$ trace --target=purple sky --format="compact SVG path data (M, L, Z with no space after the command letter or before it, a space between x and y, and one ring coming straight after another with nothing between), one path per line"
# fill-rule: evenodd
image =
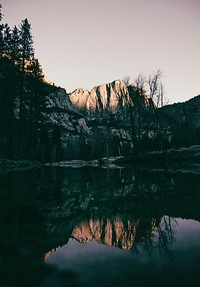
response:
M171 103L186 100L200 94L200 0L51 0L1 0L4 16L3 22L7 22L12 27L20 24L21 20L27 18L31 24L34 37L35 52L49 80L64 88L69 92L80 87L90 89L95 86L128 76L133 80L139 73L150 74L160 68L164 74L163 81L167 92L166 96Z

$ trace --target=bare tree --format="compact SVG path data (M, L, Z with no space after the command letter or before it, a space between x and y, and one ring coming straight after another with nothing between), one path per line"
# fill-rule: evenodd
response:
M138 90L143 91L145 90L146 78L146 76L144 74L140 73L135 80L133 84Z
M145 150L148 145L148 142L151 136L150 134L151 128L154 133L156 141L160 140L159 144L159 148L162 149L163 143L163 127L161 117L159 110L164 104L164 97L165 93L162 81L163 73L159 68L153 75L149 75L148 77L141 73L136 77L134 81L130 86L130 77L128 76L123 79L126 84L128 89L128 93L129 101L126 102L127 109L129 116L129 121L132 132L132 139L135 152L142 152L142 143L144 143Z
M131 85L130 79L132 78L129 76L125 76L123 80L123 81L126 85L127 87Z
M149 75L148 80L147 78L147 82L149 90L149 98L153 100L154 100L155 96L156 98L159 92L159 89L162 75L162 71L160 69L156 71L153 75Z
M155 121L156 123L156 129L157 137L159 136L160 126L160 119L159 115L158 108L163 105L164 99L164 92L163 85L161 79L163 75L163 73L159 68L153 75L149 75L146 82L146 87L148 91L148 106L146 116L146 133L145 131L147 141L149 140L149 136L150 128L151 123Z

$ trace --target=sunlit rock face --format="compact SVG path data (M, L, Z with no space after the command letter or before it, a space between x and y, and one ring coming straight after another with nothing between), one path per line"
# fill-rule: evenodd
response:
M86 104L87 106L88 99L90 95L89 91L84 89L76 89L76 90L69 94L68 94L71 101L73 105L80 109L86 109Z
M120 80L116 80L111 83L101 85L93 88L90 92L86 90L82 89L77 89L73 92L69 94L68 95L73 105L80 109L84 109L92 111L98 111L106 109L115 109L120 106L124 106L125 102L126 101L130 101L130 99L127 87L124 82Z
M93 238L93 235L89 225L88 222L83 222L83 223L78 225L74 228L72 232L72 236L78 240L79 242L84 243L90 242Z
M112 220L107 218L108 219L92 219L83 222L75 226L72 232L72 237L78 240L79 242L84 243L90 242L93 238L99 243L108 245L118 247L124 250L128 250L132 248L135 239L138 222L128 220L125 224L119 217L114 217Z

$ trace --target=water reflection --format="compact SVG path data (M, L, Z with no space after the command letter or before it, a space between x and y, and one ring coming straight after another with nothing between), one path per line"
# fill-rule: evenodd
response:
M199 239L200 231L200 224L194 221L177 218L174 228L176 235L176 241L173 242L173 248L174 256L172 261L168 256L160 256L158 249L154 248L154 253L149 256L141 242L138 247L138 253L133 252L133 250L124 251L118 248L108 246L103 244L99 244L94 240L86 244L82 244L74 239L70 239L68 243L57 250L57 252L51 254L47 260L48 264L52 264L61 270L69 269L75 271L81 279L81 282L86 286L94 286L114 286L113 282L118 286L126 286L130 285L139 286L189 286L199 286L199 264L200 253L199 255L200 245ZM187 224L193 224L193 234L187 231ZM184 238L180 238L181 230L184 230Z
M55 286L94 286L92 282L96 281L96 286L114 286L132 285L133 273L135 278L134 285L138 282L139 286L156 286L155 279L149 281L144 274L148 273L151 279L154 274L160 285L162 276L168 278L167 271L177 280L171 280L170 285L183 286L192 282L196 284L194 279L197 274L198 266L197 262L200 258L200 242L195 238L200 238L200 179L199 175L189 174L143 171L129 168L115 169L91 168L71 169L53 168L49 167L26 173L11 173L0 175L0 235L1 239L0 268L0 285L5 287L9 286ZM188 219L187 224L183 222L181 218ZM162 286L166 286L170 279L166 279L166 285L162 282ZM100 270L97 275L96 269ZM200 283L198 277L196 282Z
M132 248L135 239L136 233L136 229L138 225L138 222L127 220L125 223L120 216L116 216L111 219L106 218L96 219L91 218L90 220L81 222L75 226L72 232L72 237L78 240L79 242L84 243L90 242L94 238L98 243L121 248L125 250Z
M110 218L103 217L99 218L81 219L79 223L76 223L72 229L70 238L74 239L81 243L88 243L94 240L98 243L119 248L123 250L132 250L137 253L141 246L150 256L158 250L171 258L173 254L171 249L175 239L177 220L168 216L164 216L160 219L152 218L140 218L130 219L130 215L126 216L126 214L122 215L119 214ZM59 250L59 247L51 250L44 255L45 261L53 253Z

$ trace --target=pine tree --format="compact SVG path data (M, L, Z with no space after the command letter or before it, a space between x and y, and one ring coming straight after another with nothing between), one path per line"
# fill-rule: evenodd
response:
M25 157L28 150L28 141L29 137L28 133L30 129L29 128L27 120L26 121L25 104L26 99L25 96L25 89L27 74L27 68L29 64L31 58L34 57L34 53L33 42L31 31L31 26L28 21L27 19L26 19L21 22L19 29L19 40L18 47L17 64L19 71L19 116L18 133L17 148L17 152L19 157Z
M39 59L33 58L32 58L30 62L30 64L29 68L31 77L35 80L39 82L42 82L44 78L44 76L42 68L38 60Z
M19 56L20 44L19 31L17 27L15 25L13 29L12 28L11 41L10 49L11 51L11 59L14 65L15 63L16 67L18 62L19 64Z
M5 24L3 31L4 47L4 52L7 57L9 57L11 53L11 30L9 26L7 25L9 24Z
M29 58L34 56L33 39L31 32L31 26L28 21L27 18L24 20L23 20L20 26L19 35L20 33L20 48L22 59L24 59L24 61Z
M8 24L4 25L1 23L3 16L1 11L2 7L0 3L0 137L1 149L5 154L9 154L11 151L12 139L12 135L13 135L12 131L14 120L14 111L13 113L14 100L15 90L14 92L15 84L15 73L14 68L10 61L8 57L5 57L5 53L7 48L9 51L9 46L10 42L11 32Z
M31 58L34 57L34 53L33 42L31 31L31 26L28 21L27 18L23 20L20 26L19 35L19 51L20 67L21 75L20 94L20 101L19 116L21 121L23 121L25 116L24 113L24 87L25 75L27 71L26 69Z
M31 112L29 116L30 118L31 116L31 121L35 123L34 124L37 131L39 127L41 120L41 110L43 107L45 103L45 94L43 88L43 80L44 76L42 68L38 60L39 59L32 58L30 62L30 66L28 67L29 73L29 78L28 80L31 87L30 109Z

